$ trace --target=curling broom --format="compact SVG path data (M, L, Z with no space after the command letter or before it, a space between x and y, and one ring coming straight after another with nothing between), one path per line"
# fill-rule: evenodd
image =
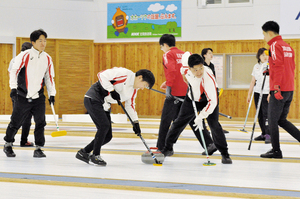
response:
M61 130L60 132L57 120L55 115L55 111L54 108L53 103L49 104L51 105L51 107L53 114L57 129L57 131L51 133L51 136L54 137L64 136L68 134L67 133L66 130Z

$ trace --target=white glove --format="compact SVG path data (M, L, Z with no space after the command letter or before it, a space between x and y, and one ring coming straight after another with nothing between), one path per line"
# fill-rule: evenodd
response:
M199 115L195 118L194 123L196 123L192 126L196 127L195 130L199 130L197 129L202 130L203 130L203 125L202 121L203 123L203 118Z

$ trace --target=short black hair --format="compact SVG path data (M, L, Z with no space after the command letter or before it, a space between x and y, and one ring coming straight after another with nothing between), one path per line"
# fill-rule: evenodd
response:
M42 29L38 29L40 30L36 30L31 33L30 37L30 41L32 42L36 42L36 40L38 40L41 35L42 35L46 36L44 37L47 38L47 33Z
M160 39L159 42L160 45L163 45L165 43L170 47L172 47L176 45L176 43L175 36L171 34L163 34Z
M259 64L261 62L260 57L265 51L266 50L268 49L265 48L260 48L257 53L256 56L256 57L258 61Z
M204 55L206 55L209 50L213 52L214 51L210 48L204 48L201 53L201 55L203 58L204 60Z
M136 77L142 75L143 81L145 81L149 84L149 88L150 90L153 86L155 82L155 78L153 74L150 70L144 69L140 69L142 70L137 71L135 75Z
M24 51L31 48L32 46L33 45L29 42L25 42L22 44L21 51Z
M189 56L188 63L189 67L193 67L192 68L196 65L202 64L203 66L204 62L204 59L198 54L193 54Z
M279 34L280 27L279 26L277 22L273 21L269 21L265 23L262 27L262 29L264 32L271 31L277 34Z

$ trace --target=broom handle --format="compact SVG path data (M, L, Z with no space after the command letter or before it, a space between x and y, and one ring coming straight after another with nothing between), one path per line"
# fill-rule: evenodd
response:
M210 160L209 159L207 147L205 141L202 130L203 129L199 128L199 131L201 139L202 140L206 155L208 162L209 164L210 162ZM195 118L196 117L198 116L198 113L195 101L194 102L194 97L191 85L189 83L188 86L189 87L192 99L192 103L195 114Z
M146 143L144 139L141 134L139 136L141 139L143 143L147 149L149 153L150 153L156 164L160 164L156 157ZM134 123L126 110L122 103L118 100L119 102L119 104L123 110L130 121L133 127L134 127Z
M50 104L54 118L57 129L58 132L59 130L58 122L57 121L55 112L53 104L54 103L50 103Z

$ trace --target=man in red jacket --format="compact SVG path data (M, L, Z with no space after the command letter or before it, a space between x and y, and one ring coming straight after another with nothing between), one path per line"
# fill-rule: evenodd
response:
M182 54L185 53L174 46L176 41L174 35L170 34L163 34L160 39L159 42L161 49L164 53L163 58L163 64L166 81L162 83L160 88L166 90L166 96L162 112L160 126L158 135L157 146L158 150L162 150L165 144L165 140L170 126L172 121L176 119L180 109L182 102L177 100L172 96L175 96L183 99L185 97L187 90L187 85L183 81L182 77L180 73L180 68L182 67L181 60ZM169 155L173 155L173 150L171 150Z
M294 84L294 72L295 68L294 55L294 51L291 46L284 42L279 34L279 26L276 22L272 21L267 21L262 27L264 39L270 47L269 60L270 90L269 98L268 119L271 136L272 149L264 154L260 154L262 158L282 158L282 153L280 149L279 136L279 132L278 125L284 129L297 140L300 142L300 131L290 122L286 119L289 111L289 108L293 98Z

